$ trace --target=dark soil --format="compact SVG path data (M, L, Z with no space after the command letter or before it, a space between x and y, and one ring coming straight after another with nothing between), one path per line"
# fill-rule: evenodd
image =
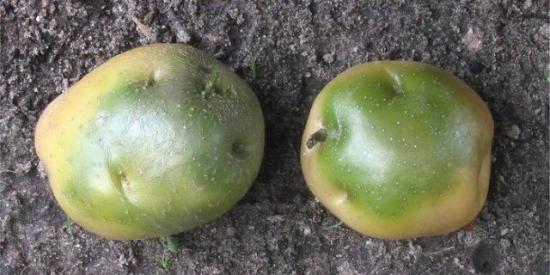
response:
M550 32L548 1L361 1L239 1L66 1L41 0L33 1L0 0L0 274L160 274L165 272L161 263L173 274L469 274L485 272L500 274L548 274L549 270L549 57L548 53ZM37 119L48 103L97 65L128 49L155 42L186 42L211 54L230 66L252 86L261 101L267 122L267 149L261 173L246 197L229 213L205 226L178 235L179 249L172 253L158 240L130 241L109 241L90 234L66 222L66 217L54 200L45 177L41 173L33 145L33 133ZM473 226L445 236L404 241L384 241L361 236L343 225L333 227L338 221L317 202L306 187L299 166L299 146L301 133L313 98L329 80L349 66L379 59L413 60L431 63L450 70L470 84L488 104L496 122L491 185L487 204Z

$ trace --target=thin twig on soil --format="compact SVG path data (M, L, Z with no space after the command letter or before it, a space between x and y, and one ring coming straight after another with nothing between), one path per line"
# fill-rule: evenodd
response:
M343 223L341 221L335 224L329 225L323 228L326 230L330 230L334 229L338 227Z
M456 247L453 246L449 246L451 247L447 247L436 251L430 252L425 253L426 256L433 256L438 255L452 250Z
M137 17L133 16L131 16L132 21L136 24L136 28L138 32L145 36L147 39L151 39L153 38L153 34L149 27L142 23Z

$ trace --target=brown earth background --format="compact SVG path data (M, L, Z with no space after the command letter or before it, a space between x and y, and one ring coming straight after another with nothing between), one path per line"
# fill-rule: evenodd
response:
M549 99L549 1L543 1L244 1L60 1L46 0L30 1L0 0L0 274L163 274L167 272L174 274L475 274L485 272L500 274L549 274ZM209 53L228 65L251 85L260 99L267 122L267 148L261 172L250 191L238 205L220 219L175 237L179 244L175 252L159 240L129 241L124 242L101 239L67 223L65 216L54 200L45 177L41 175L33 145L33 132L38 117L48 103L92 69L116 54L138 46L157 42L185 42ZM445 236L404 241L384 241L361 236L341 224L314 199L306 187L299 166L300 137L313 99L324 85L337 74L352 65L380 59L413 60L434 64L451 71L471 85L489 105L496 123L491 184L487 203L473 226Z

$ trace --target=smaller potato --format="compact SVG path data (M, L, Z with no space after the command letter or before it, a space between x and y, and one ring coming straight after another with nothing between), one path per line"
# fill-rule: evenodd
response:
M481 99L468 85L448 72L430 65L414 62L382 61L359 65L346 70L326 85L314 101L303 136L301 151L301 164L308 187L329 210L350 227L363 234L384 239L401 239L444 234L459 229L474 219L485 202L489 183L493 129L493 120L487 107Z

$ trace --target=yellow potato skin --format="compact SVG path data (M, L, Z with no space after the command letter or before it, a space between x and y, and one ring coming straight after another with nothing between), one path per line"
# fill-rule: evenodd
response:
M260 105L255 95L244 81L219 62L202 52L188 46L173 44L155 44L134 49L114 57L88 74L48 105L38 121L35 134L35 145L37 153L46 170L52 191L56 200L69 217L84 228L105 238L123 240L151 238L179 233L210 221L228 211L246 192L257 175L263 155L264 139L264 123Z

